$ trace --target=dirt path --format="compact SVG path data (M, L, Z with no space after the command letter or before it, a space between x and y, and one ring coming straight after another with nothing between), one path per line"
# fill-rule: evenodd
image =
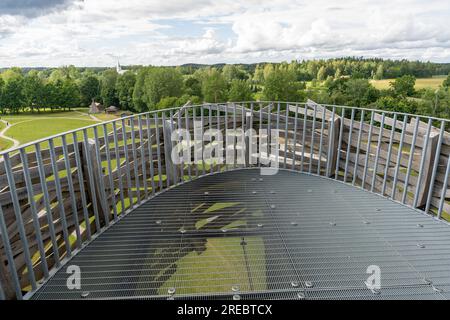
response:
M4 129L0 131L0 137L5 139L11 141L13 144L12 148L16 147L20 145L20 142L17 140L13 138L6 136L5 133L11 126L4 120L2 120L0 119L1 122L5 124L5 128Z
M86 113L84 113L80 111L75 111L75 112L85 116L89 116L92 119L96 121L102 122L103 121L99 119L92 114Z

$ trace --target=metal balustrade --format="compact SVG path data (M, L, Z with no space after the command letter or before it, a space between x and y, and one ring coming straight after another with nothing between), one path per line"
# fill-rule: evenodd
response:
M137 114L45 138L1 153L0 172L0 299L21 299L30 297L63 266L95 239L129 213L165 191L204 176L241 168L261 168L276 163L279 168L332 179L382 196L419 211L445 224L450 220L449 198L450 148L449 120L395 112L342 106L321 105L316 103L264 102L258 101L195 105ZM230 161L209 163L202 155L204 150L219 150L214 156ZM175 164L171 152L178 153L180 145L190 160ZM261 141L278 149L275 159L261 149ZM198 146L201 152L196 154L187 150ZM186 129L190 137L185 137L179 129ZM171 141L174 131L180 141ZM226 134L239 128L243 130L235 134ZM254 148L252 141L259 142L258 148ZM220 146L227 141L227 149ZM240 155L242 161L237 161L236 155Z

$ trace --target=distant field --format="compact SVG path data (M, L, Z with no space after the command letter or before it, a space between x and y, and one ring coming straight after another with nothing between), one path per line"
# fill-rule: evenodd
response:
M100 114L93 118L88 113L88 108L81 108L71 111L32 113L20 113L16 115L10 115L2 116L1 119L9 123L10 127L3 135L17 140L22 144L57 134L63 132L87 126L104 121L113 119L117 116ZM0 150L5 150L12 147L12 142L0 136ZM5 128L5 124L0 121L0 131ZM60 142L55 141L57 146Z
M442 83L445 80L446 76L435 76L437 77L429 78L418 78L416 81L415 89L418 90L425 88L437 89ZM382 80L370 80L371 84L378 89L388 89L390 86L390 82L396 80L394 79L384 79Z

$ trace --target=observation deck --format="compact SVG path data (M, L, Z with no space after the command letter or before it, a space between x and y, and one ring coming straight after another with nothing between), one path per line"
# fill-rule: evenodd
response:
M0 168L1 177L0 252L4 262L0 266L0 297L8 299L243 299L450 299L450 229L447 203L450 148L446 120L366 109L320 105L310 101L305 104L281 102L253 102L188 106L132 116L41 140L4 153ZM214 154L213 163L205 163L205 153L196 159L195 146ZM369 279L375 269L380 273L380 287L373 287ZM204 131L215 128L199 140L195 123ZM79 286L74 286L73 270L80 271ZM230 150L235 157L232 163L218 161L227 157ZM174 160L173 153L182 155L180 164ZM265 144L252 147L252 139ZM278 152L267 152L268 145Z

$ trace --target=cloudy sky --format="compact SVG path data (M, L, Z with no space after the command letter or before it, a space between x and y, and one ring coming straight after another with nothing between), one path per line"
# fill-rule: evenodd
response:
M450 6L448 0L307 0L109 0L0 0L0 67L19 66L58 66L72 64L79 66L113 66L119 57L122 64L176 65L186 63L238 63L336 57L353 55L371 57L418 59L439 62L450 62Z

